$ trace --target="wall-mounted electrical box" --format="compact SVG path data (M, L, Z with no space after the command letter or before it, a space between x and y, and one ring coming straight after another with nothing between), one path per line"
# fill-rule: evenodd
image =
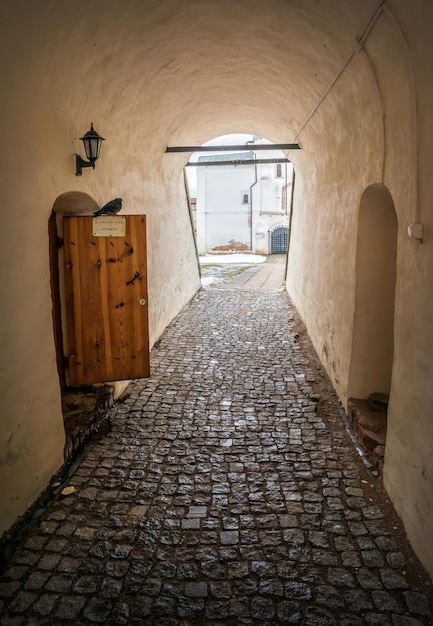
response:
M414 223L416 224L410 224L408 227L408 235L412 238L416 240L417 242L421 243L423 239L423 225L419 223Z

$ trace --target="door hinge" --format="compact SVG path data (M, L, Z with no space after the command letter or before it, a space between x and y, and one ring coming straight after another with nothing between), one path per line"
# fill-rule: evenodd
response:
M59 249L63 247L64 245L64 239L56 235L55 244L57 249Z

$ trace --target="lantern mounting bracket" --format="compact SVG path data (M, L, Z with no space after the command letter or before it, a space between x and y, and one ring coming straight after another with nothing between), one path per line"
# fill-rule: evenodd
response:
M91 167L95 170L95 162L89 161L84 160L79 154L75 154L75 173L78 177L82 175L82 169L87 167Z

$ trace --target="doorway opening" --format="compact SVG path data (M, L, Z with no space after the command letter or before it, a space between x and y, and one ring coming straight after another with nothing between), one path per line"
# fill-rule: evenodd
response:
M288 230L287 226L276 226L270 230L268 235L269 239L269 254L284 254L287 252L288 242Z
M77 192L67 192L60 195L54 203L48 223L49 245L49 257L52 309L53 329L57 369L61 394L62 410L65 432L64 463L69 464L76 454L95 433L103 434L108 428L107 412L114 402L113 386L102 384L73 387L68 384L68 345L64 311L66 306L65 286L63 220L64 216L91 214L100 207L88 194Z
M192 210L198 255L244 253L264 255L272 254L269 233L279 226L288 228L289 216L289 207L292 191L293 167L281 149L277 149L271 141L255 135L241 134L222 135L202 145L206 150L205 156L199 151L193 153L186 169L189 194L189 204ZM287 243L281 253L286 253ZM215 145L215 152L208 149Z
M349 376L348 397L349 417L360 442L373 461L380 469L385 451L387 420L387 409L391 385L394 349L394 312L396 276L397 237L398 227L397 216L391 195L385 185L375 184L367 188L362 195L359 209L356 251L356 281L351 360Z

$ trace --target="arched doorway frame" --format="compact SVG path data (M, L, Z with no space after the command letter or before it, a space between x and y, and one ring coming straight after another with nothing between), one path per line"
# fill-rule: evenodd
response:
M269 254L286 254L288 245L288 228L287 224L283 223L279 223L269 228L268 233L268 250ZM284 236L285 234L285 249L274 253L274 243L273 238L278 230L285 230Z
M90 215L100 207L93 198L84 192L66 192L59 195L54 202L48 224L49 244L50 277L52 301L53 328L56 356L57 371L61 390L67 387L65 370L64 352L64 321L62 317L62 305L64 286L64 279L62 270L63 264L62 244L63 230L63 215Z

